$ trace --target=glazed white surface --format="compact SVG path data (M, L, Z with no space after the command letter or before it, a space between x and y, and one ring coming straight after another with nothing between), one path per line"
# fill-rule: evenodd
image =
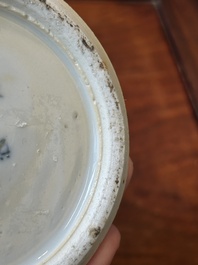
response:
M1 211L0 228L0 260L2 264L28 264L28 253L33 252L35 261L42 258L46 252L50 251L50 244L61 233L65 233L65 228L68 224L77 207L88 179L92 177L93 168L89 168L90 154L90 143L91 131L83 99L83 95L78 92L80 86L54 51L48 47L46 40L40 39L32 33L7 17L4 11L4 16L0 17L0 96L0 139L6 140L5 144L10 152L8 157L4 156L0 162L0 207Z
M23 226L23 215L26 219L27 225L30 229L32 223L36 223L34 233L26 229L26 236L23 240L24 249L18 243L17 229L11 230L15 233L14 244L5 244L5 252L2 256L8 265L38 265L42 264L55 265L66 265L85 264L91 256L105 235L117 211L124 189L127 170L128 150L128 136L126 114L121 91L116 75L108 58L101 46L93 34L79 17L61 0L0 0L0 9L1 25L3 21L13 28L13 37L18 34L21 38L16 37L10 46L22 47L20 54L22 60L17 62L16 75L22 77L16 82L18 87L22 86L22 90L18 89L10 104L11 110L15 104L19 104L23 111L9 114L9 109L2 118L5 134L0 140L0 148L4 139L9 144L10 135L14 135L15 148L11 148L10 158L3 161L4 170L13 170L21 161L21 172L34 172L39 182L34 182L34 177L26 182L23 173L19 175L12 193L16 195L18 186L19 197L27 211L22 211L19 204L18 221L13 221ZM3 237L4 230L10 233L10 224L1 219L0 224L1 233L0 240L4 238L4 244L11 235ZM25 159L30 162L29 170L23 160L17 161L20 148L24 148ZM13 132L6 127L6 123L9 119L14 123ZM25 145L21 139L22 131L29 142ZM31 196L23 196L25 188L29 188ZM5 205L7 194L0 205L7 211ZM8 216L11 220L18 216L15 209L12 217ZM15 72L9 63L9 50L6 61L11 69ZM5 63L0 63L0 68L3 74ZM32 207L31 200L37 202L37 208ZM21 96L20 104L14 99ZM4 45L9 49L10 42ZM47 175L51 176L48 184ZM1 229L4 224L7 230ZM0 181L5 179L2 174ZM5 37L8 32L4 30ZM18 150L14 155L14 150Z

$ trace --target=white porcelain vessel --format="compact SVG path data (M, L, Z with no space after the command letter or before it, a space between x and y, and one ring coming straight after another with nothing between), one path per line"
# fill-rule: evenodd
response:
M126 181L128 154L128 133L126 113L119 83L112 66L105 52L92 32L82 20L63 0L0 0L0 264L7 265L62 265L86 264L97 248L111 224L119 206Z

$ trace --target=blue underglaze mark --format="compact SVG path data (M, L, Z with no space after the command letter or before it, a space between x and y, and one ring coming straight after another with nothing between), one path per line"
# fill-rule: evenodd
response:
M5 138L1 138L3 139L0 139L0 159L2 162L5 158L6 159L10 158L10 150Z

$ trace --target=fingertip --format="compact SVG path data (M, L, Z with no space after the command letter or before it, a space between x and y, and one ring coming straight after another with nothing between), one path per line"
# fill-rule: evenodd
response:
M121 234L117 227L114 225L112 225L108 233L109 234L111 234L112 240L116 243L115 246L116 250L119 248L121 240Z
M133 163L131 159L132 158L129 158L128 165L128 172L126 186L127 187L130 182L131 178L132 178L133 170L134 168Z
M111 264L113 258L120 245L121 237L121 235L119 231L116 226L112 225L109 230L105 238L95 254L89 262L88 265L107 265Z

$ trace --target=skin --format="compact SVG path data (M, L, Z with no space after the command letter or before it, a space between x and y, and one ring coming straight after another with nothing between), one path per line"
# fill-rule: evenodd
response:
M115 225L112 225L105 238L95 254L92 258L87 265L110 265L117 250L118 250L120 243L121 237L120 233L118 229ZM128 170L127 185L125 186L128 186L129 182L130 182L133 170L133 165L131 159L129 159L129 166Z

